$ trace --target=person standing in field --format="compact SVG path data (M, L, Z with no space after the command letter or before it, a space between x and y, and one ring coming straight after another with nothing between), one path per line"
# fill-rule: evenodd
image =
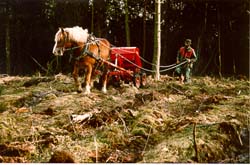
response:
M190 74L193 67L193 63L196 62L197 58L195 51L191 46L191 39L186 39L183 47L181 47L178 51L177 55L176 64L178 64L184 61L186 61L188 62L183 65L178 66L175 71L176 71L180 78L180 82L182 85L185 81L185 83L190 83L191 81Z

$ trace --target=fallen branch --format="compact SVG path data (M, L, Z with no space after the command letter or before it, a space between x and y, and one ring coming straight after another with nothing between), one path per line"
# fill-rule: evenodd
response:
M124 127L124 132L128 132L128 129L125 122L121 116L120 115L118 111L116 111L117 115L122 122Z
M195 159L198 163L199 162L199 158L197 145L196 138L196 123L197 125L196 121L193 125L193 137L194 143L195 155Z
M146 143L143 150L141 155L143 156L145 152L149 139L151 133L152 127L152 125L151 125L148 136L146 142Z
M87 113L83 115L71 115L71 117L70 117L73 122L81 123L82 122L86 120L87 118L88 120L94 115L91 113Z
M96 136L94 136L94 140L96 151L96 163L98 163L98 144L97 146Z
M182 130L191 124L189 123L184 124L183 126L181 126L175 130L177 132Z
M38 64L41 68L41 69L47 73L49 71L45 68L39 63L38 62L36 59L31 56L30 56L36 64Z
M238 130L235 129L236 134L238 138L240 145L243 146L243 143L240 135L238 131Z
M69 115L68 114L70 122L70 123L72 126L74 132L76 135L76 131L73 123L71 118L73 118Z
M176 88L172 86L170 87L175 90L180 94L185 95L185 93Z

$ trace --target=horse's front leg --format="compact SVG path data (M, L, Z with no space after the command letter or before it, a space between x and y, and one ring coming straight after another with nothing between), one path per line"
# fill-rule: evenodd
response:
M74 79L78 94L79 92L80 94L83 90L80 82L78 78L79 76L79 64L76 62L74 65L74 69L72 75Z
M92 67L91 65L87 65L86 67L85 80L85 92L83 93L87 94L90 94L91 85L91 81Z

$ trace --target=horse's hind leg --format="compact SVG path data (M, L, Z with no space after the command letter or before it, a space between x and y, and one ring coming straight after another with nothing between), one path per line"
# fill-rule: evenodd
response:
M80 64L76 63L74 65L74 69L72 75L74 79L76 87L77 87L77 92L81 93L83 90L81 86L81 82L80 84L78 77L79 77L79 66L78 65Z
M102 85L102 91L103 93L107 93L107 85L108 75L108 71L107 66L104 66L104 69L101 80L102 82L101 81Z

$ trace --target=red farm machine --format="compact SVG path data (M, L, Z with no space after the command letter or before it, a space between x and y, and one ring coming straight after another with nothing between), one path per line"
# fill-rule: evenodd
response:
M133 82L136 87L138 88L142 87L146 85L146 73L141 71L142 67L142 64L139 52L139 48L135 47L113 47L112 49L111 47L110 61L112 64L108 75L109 79L109 84L118 84L122 81L126 83Z

